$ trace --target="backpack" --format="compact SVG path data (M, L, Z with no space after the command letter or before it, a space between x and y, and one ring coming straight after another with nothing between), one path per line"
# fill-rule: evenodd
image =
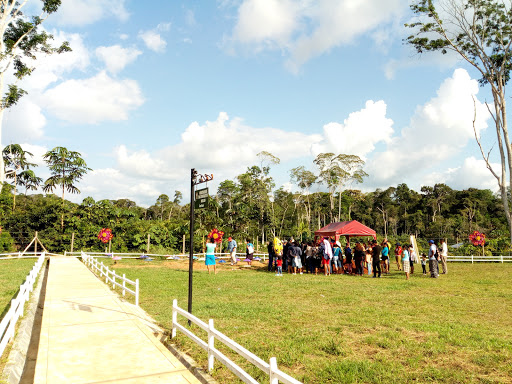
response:
M434 256L436 260L439 260L439 254L437 246L436 248L436 252L435 250Z

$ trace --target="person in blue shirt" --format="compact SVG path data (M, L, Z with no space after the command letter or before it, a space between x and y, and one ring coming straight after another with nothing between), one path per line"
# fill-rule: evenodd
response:
M214 266L213 267L214 274L217 274L216 267L216 262L214 252L215 254L216 245L214 239L212 238L214 237L210 238L210 242L206 244L205 266L206 264L208 271L209 275L210 273L210 265Z
M381 258L383 265L382 264L383 269L382 273L387 274L389 274L389 266L388 262L389 256L389 250L387 242L383 242L382 245Z

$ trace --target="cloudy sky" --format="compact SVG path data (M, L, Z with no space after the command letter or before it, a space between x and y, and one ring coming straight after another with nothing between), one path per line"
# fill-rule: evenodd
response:
M41 159L43 152L60 145L81 153L92 170L78 185L82 194L66 197L78 203L90 195L96 200L128 198L149 207L162 192L172 197L176 189L189 197L190 169L214 174L215 181L209 185L213 192L220 181L231 179L259 161L256 155L265 150L280 158L281 163L270 171L278 186L290 184L289 169L302 165L314 171L313 160L321 152L356 154L365 160L368 179L356 188L366 191L407 183L413 189L442 182L456 189L472 187L496 189L496 182L484 165L473 134L474 96L477 110L476 127L488 150L496 143L485 103L492 100L488 90L477 85L478 74L454 56L433 54L419 56L402 41L410 32L402 25L413 17L405 0L225 0L209 1L65 0L58 13L51 16L44 26L58 41L69 40L73 52L37 60L37 70L19 85L29 92L19 104L4 114L2 144L17 143L33 153L40 166L35 171L45 179L49 174Z

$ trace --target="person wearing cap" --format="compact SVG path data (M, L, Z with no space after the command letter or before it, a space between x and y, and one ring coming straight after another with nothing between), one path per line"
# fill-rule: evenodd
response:
M429 267L432 279L433 278L437 278L438 276L438 266L437 255L438 251L434 241L433 240L429 240L429 244L430 244L428 256L429 260Z
M230 255L231 261L231 265L233 265L237 263L236 254L237 247L237 243L232 237L228 237L228 239L227 250Z
M397 242L396 245L394 252L398 271L400 271L402 270L401 263L401 257L403 250L399 242Z

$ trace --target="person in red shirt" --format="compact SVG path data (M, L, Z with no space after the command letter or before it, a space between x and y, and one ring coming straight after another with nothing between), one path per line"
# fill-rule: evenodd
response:
M402 270L401 263L401 256L403 251L401 245L397 241L396 246L394 252L396 260L398 271L400 271Z
M283 276L282 273L282 269L283 261L282 256L278 256L277 259L276 264L277 262L277 271L276 276Z

